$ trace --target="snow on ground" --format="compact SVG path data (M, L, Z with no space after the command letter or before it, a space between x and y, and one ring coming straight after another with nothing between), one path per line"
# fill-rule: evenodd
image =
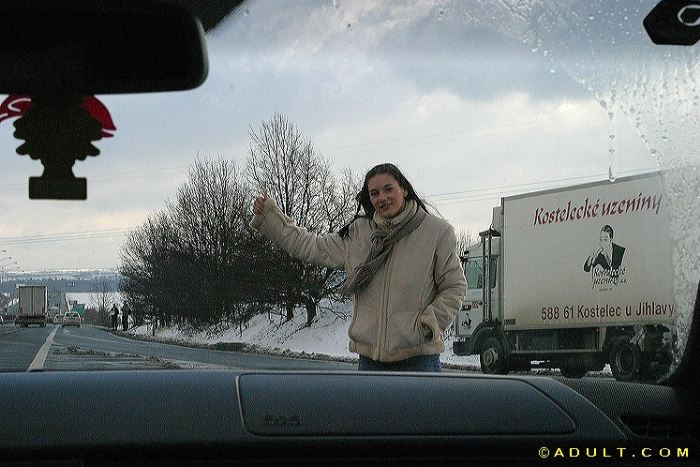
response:
M243 343L255 345L263 351L280 354L288 351L307 354L311 357L317 355L356 360L358 355L349 352L347 331L351 320L352 303L333 303L332 307L333 311L320 307L311 327L305 327L306 315L304 308L295 309L295 316L291 321L283 322L280 317L273 315L269 320L267 314L259 315L250 320L241 333L238 328L230 328L215 335L208 335L204 332L192 334L178 330L175 326L157 329L156 338L201 345L211 345L221 343ZM476 370L480 369L479 356L455 356L452 351L452 345L455 338L451 336L445 342L445 349L440 358L442 363ZM131 329L130 333L143 337L151 336L151 327L147 325ZM608 377L612 374L607 365L603 372L589 372L589 376L601 376ZM547 369L532 369L535 374L551 374L558 373Z
M276 353L287 351L309 354L325 355L332 357L356 359L357 355L348 351L348 337L347 333L351 318L352 303L333 303L331 312L325 303L326 307L320 307L311 327L305 327L306 315L304 308L295 309L295 318L285 323L279 316L273 315L269 319L267 314L258 315L249 321L241 333L238 328L231 328L215 335L208 335L204 332L192 334L179 330L174 326L156 329L156 338L202 345L237 342L255 345L264 350ZM461 357L452 354L452 338L446 342L446 350L441 356L441 362L478 368L479 364L479 356ZM146 325L129 330L130 333L144 337L151 335L151 327Z

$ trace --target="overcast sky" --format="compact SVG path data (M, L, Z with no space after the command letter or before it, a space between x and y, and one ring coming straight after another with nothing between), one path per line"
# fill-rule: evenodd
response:
M109 109L117 128L115 136L95 143L102 155L75 164L75 175L88 177L88 201L28 201L27 178L41 174L41 164L14 152L21 143L12 136L14 119L0 123L0 246L21 269L97 268L118 267L123 234L163 207L186 177L187 167L198 157L223 156L245 165L251 130L278 112L286 115L338 171L348 166L358 173L386 160L399 165L421 196L428 198L456 229L476 232L489 226L491 210L504 195L607 178L611 148L618 176L655 168L658 160L649 154L655 135L644 133L650 114L617 112L616 103L604 101L618 87L618 102L629 90L615 79L645 58L649 44L640 21L655 2L643 2L642 7L600 13L607 2L559 2L556 7L571 6L561 22L539 30L537 21L559 12L558 8L543 9L541 2L461 2L341 1L251 2L209 35L210 76L202 87L188 92L99 97ZM581 28L582 36L576 37L572 28ZM630 54L615 50L629 46ZM617 71L605 73L612 63Z

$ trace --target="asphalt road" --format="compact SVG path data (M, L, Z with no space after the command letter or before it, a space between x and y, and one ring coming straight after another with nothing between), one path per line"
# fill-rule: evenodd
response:
M350 363L321 361L226 351L207 350L150 342L136 341L111 334L103 329L90 326L65 327L49 324L45 328L34 326L24 328L6 324L0 327L0 372L50 371L65 370L94 370L186 368L204 369L325 370L356 370L356 364Z
M241 352L200 349L147 341L134 340L113 334L104 329L90 326L65 327L49 324L44 328L33 326L25 328L6 324L0 327L0 372L52 371L71 370L79 371L92 370L186 369L292 370L315 370L354 371L358 368L356 363L337 362L265 355ZM469 370L454 370L443 368L444 372L472 372ZM599 375L594 376L611 379L610 375ZM557 379L561 377L549 374Z

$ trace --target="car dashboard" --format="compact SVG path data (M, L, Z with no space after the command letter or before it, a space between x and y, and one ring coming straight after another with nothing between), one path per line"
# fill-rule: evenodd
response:
M0 445L0 465L24 465L25 461L63 465L134 465L279 464L283 465L345 463L457 462L502 459L556 459L560 461L616 457L622 462L649 461L645 455L656 456L656 461L691 460L698 447L698 423L687 416L699 406L691 390L602 380L562 380L533 376L440 375L345 372L312 372L160 371L21 373L0 375L0 392L11 396L0 411L4 423Z

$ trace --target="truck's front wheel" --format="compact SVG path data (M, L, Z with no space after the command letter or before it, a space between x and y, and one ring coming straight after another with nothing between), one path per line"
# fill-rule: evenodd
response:
M507 374L508 368L504 348L500 340L494 337L488 337L481 347L480 360L482 372L486 374Z
M612 344L610 354L610 365L613 375L617 380L624 381L632 381L636 379L639 373L641 357L641 352L638 345L629 342L629 337L619 336Z
M563 364L560 368L562 375L567 378L582 378L588 373L588 369L585 365L581 363L572 362L568 362Z

